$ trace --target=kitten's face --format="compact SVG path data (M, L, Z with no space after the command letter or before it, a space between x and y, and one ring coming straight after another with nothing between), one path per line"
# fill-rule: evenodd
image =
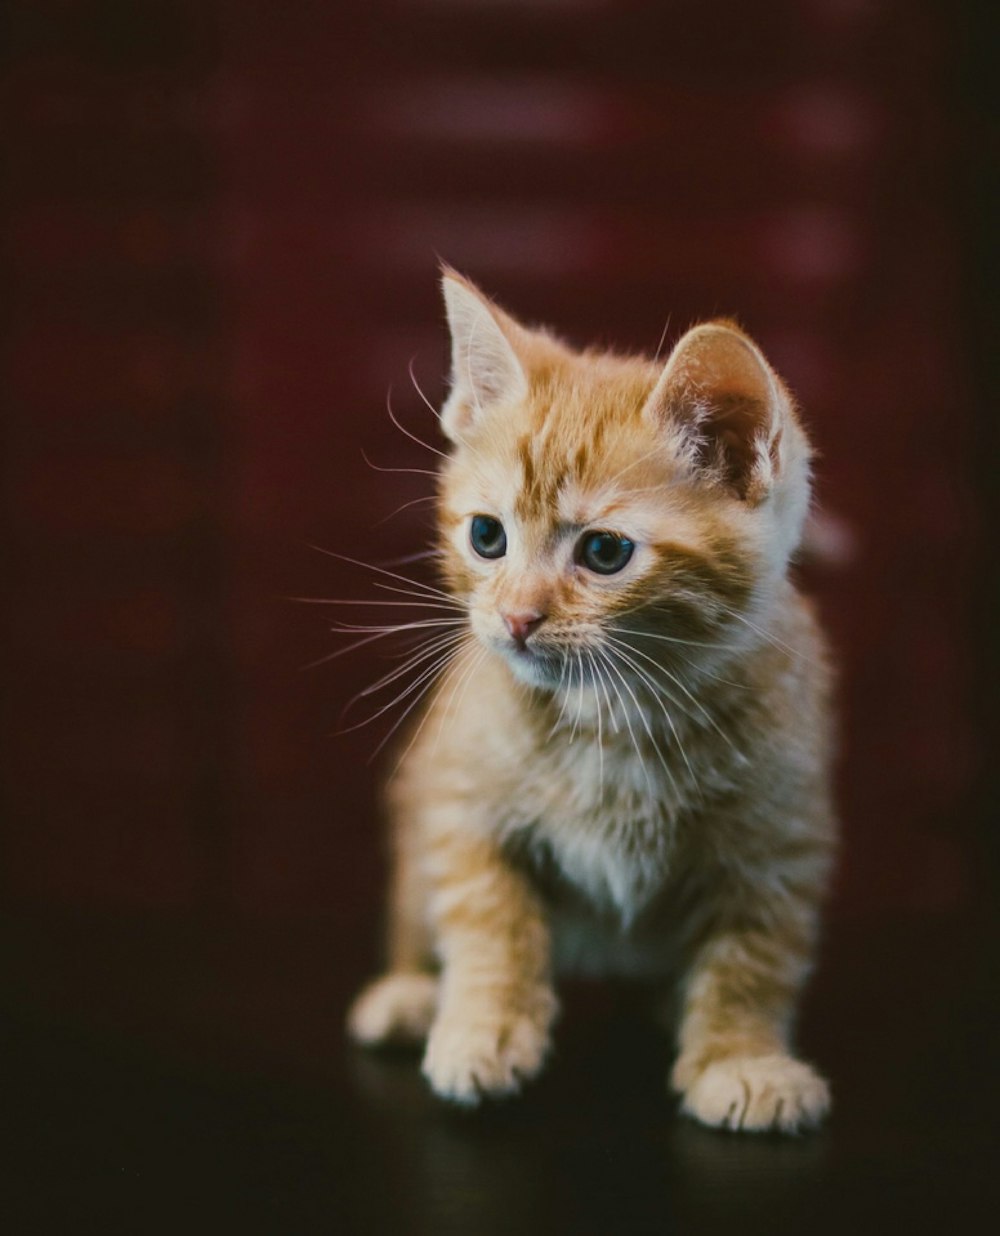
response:
M660 388L660 367L643 360L574 353L546 336L523 330L463 285L458 305L448 302L455 348L453 389L441 421L456 443L440 479L439 522L446 578L453 593L466 604L472 631L486 647L504 659L519 680L536 687L572 686L619 674L626 678L643 671L643 656L683 664L733 636L760 586L787 554L774 538L775 511L749 501L726 470L738 456L727 440L699 467L688 438L649 410ZM722 430L736 435L730 391Z
M592 385L578 379L567 392L551 387L541 407L535 400L509 410L502 423L460 445L444 473L440 514L447 577L453 591L466 602L472 631L527 684L546 687L592 680L594 667L610 659L629 675L618 656L621 642L634 648L637 632L664 635L682 642L656 651L682 653L714 639L732 623L731 611L745 607L755 579L753 537L739 527L738 503L700 495L684 478L657 430L642 420L640 390L652 382L636 383L637 374L603 372Z

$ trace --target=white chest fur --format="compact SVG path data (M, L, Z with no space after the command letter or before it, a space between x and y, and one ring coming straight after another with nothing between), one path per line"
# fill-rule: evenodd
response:
M553 744L521 765L517 789L500 808L498 823L501 836L529 860L556 870L560 882L568 882L603 912L611 911L624 924L631 923L663 886L668 876L675 842L676 820L685 798L679 773L672 772L667 751L662 762L655 753L642 751L626 736L624 742L606 740L600 748L593 737L577 735L572 743Z

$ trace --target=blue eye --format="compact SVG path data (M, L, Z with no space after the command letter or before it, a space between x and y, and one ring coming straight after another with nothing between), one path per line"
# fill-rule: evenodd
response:
M628 563L634 551L634 543L626 538L610 532L594 531L585 534L579 543L577 553L577 560L593 572L605 575L617 573Z
M470 534L471 543L477 554L486 559L496 559L505 555L507 544L506 535L502 524L493 517L482 515L475 515L471 521Z

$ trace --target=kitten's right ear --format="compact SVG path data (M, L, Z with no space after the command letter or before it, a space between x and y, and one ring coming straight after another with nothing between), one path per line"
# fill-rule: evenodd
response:
M452 342L451 390L441 412L441 428L451 440L457 441L483 413L500 404L517 402L526 396L528 389L527 379L515 346L524 330L517 322L495 306L470 282L446 266L443 270L441 283Z

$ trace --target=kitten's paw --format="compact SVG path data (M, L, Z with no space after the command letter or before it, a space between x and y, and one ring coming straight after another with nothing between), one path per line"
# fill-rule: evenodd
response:
M433 1090L441 1097L466 1105L476 1105L483 1097L503 1097L517 1093L524 1082L538 1074L550 1049L549 1025L552 1018L513 1009L443 1013L431 1030L422 1069Z
M745 1131L779 1130L787 1134L817 1126L829 1110L830 1098L828 1085L811 1067L786 1055L777 1053L758 1057L735 1057L718 1060L708 1065L686 1085L681 1110L707 1125Z
M425 1040L437 1010L438 980L434 975L422 973L390 973L374 981L360 993L350 1008L347 1019L348 1034L358 1043L368 1046L390 1043L419 1043Z

